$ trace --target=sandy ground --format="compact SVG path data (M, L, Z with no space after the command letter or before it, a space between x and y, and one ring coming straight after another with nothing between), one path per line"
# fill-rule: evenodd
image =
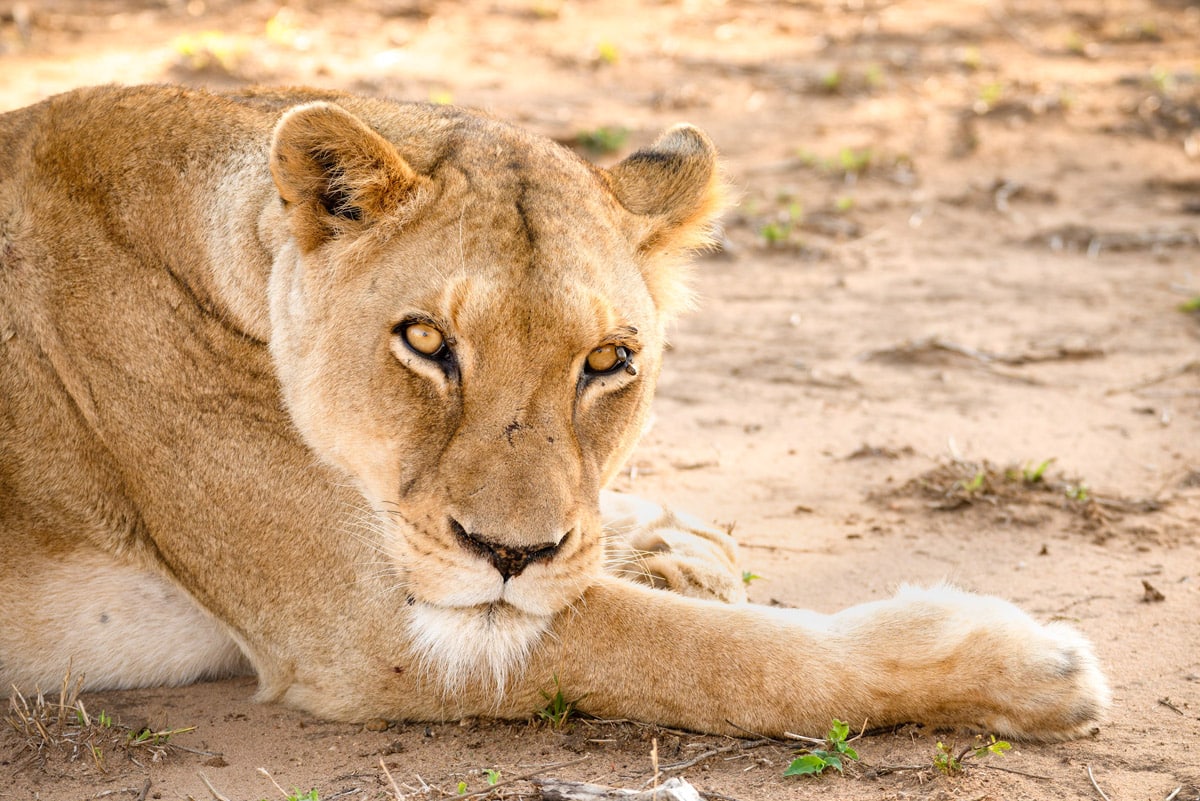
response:
M722 150L743 202L727 219L725 251L697 263L701 307L677 326L652 429L619 485L737 527L753 600L827 610L888 595L901 583L946 581L1013 599L1042 619L1068 619L1094 639L1115 691L1111 719L1091 739L1059 745L1016 744L1006 756L973 761L957 776L933 769L938 740L963 748L970 738L909 727L862 737L845 776L783 778L792 751L623 722L396 724L377 732L252 703L253 681L83 696L86 709L115 721L91 749L27 751L28 739L0 725L0 797L7 799L283 799L271 781L324 799L396 799L384 765L406 799L435 799L488 789L486 769L501 774L491 797L537 797L529 773L642 789L653 778L652 749L663 767L722 749L678 773L715 799L1084 799L1196 801L1200 785L1200 320L1179 306L1200 294L1200 7L1182 2L951 2L676 0L640 4L621 0L415 0L272 2L0 2L0 109L13 108L80 84L171 80L218 87L255 82L304 83L483 107L579 147L600 140L596 159L610 162L680 119L704 126ZM126 744L128 729L183 730L162 743Z

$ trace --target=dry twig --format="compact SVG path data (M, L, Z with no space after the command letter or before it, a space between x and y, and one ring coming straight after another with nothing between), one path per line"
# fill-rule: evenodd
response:
M406 797L400 790L395 779L394 778L387 767L382 757L381 756L379 762L381 768L388 779L395 797L395 801L406 801Z
M1098 785L1093 774L1090 763L1086 767L1087 773L1092 785L1104 801L1111 801L1111 800Z
M580 758L566 762L548 765L533 771L508 779L500 781L488 788L460 795L456 798L475 798L489 796L518 782L529 781L546 772L578 764L590 759L590 755L586 755Z
M1183 716L1186 714L1174 704L1169 697L1164 697L1157 700L1158 704L1166 707L1179 715Z
M742 751L779 743L769 737L754 741L738 741L732 744L712 749L685 761L659 766L659 770L663 772L681 770L695 765L711 757L726 753Z
M198 772L198 774L205 786L216 801L231 801L230 799L218 791L203 772Z

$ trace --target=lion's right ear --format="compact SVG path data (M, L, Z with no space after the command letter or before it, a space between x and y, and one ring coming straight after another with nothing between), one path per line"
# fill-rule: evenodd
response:
M311 250L327 240L367 227L382 217L404 212L414 206L424 180L416 174L391 143L346 110L328 102L314 102L293 108L283 115L274 131L270 155L270 170L280 196L287 207L294 233L303 250Z
M727 203L727 190L720 171L715 147L701 131L689 125L679 125L667 131L648 148L637 151L608 171L610 187L618 201L633 214L636 221L632 234L637 248L644 258L643 273L659 310L668 315L687 305L690 297L684 278L683 259L689 252L704 248L712 242L714 221Z

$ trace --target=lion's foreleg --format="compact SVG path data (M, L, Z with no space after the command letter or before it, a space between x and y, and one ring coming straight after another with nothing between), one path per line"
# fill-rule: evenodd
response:
M1001 735L1033 739L1058 739L1083 734L1102 716L1109 693L1086 640L1062 623L1042 626L1006 601L942 588L903 591L889 600L853 607L835 615L698 601L609 579L592 587L571 612L565 614L528 666L524 679L550 690L556 677L567 700L578 699L580 709L604 717L633 718L706 731L779 735L785 731L821 736L834 718L860 725L880 726L908 721L964 726ZM513 698L532 695L528 687Z

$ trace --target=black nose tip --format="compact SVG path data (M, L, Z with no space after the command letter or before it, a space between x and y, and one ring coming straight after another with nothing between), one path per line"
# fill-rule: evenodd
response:
M494 542L478 534L468 532L465 528L454 519L450 519L450 527L458 542L467 550L487 559L500 574L505 581L520 574L528 566L536 562L550 559L558 552L565 538L565 534L559 541L538 544L531 546L516 546Z

